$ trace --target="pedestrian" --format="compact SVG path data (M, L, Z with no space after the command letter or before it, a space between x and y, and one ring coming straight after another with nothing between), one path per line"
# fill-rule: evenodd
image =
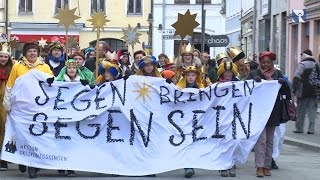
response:
M146 56L146 53L144 51L140 50L135 52L134 53L134 61L131 67L131 70L132 74L136 74L139 70L139 63L141 59L145 56Z
M201 72L197 67L193 66L188 66L183 72L183 76L181 80L177 83L176 87L180 89L189 88L193 88L200 89L204 88L204 85L202 83L201 76ZM185 178L191 178L195 173L193 168L185 168L185 175L184 173Z
M211 83L213 83L217 82L218 77L217 74L217 69L216 60L214 59L210 59L208 62L208 78L210 79Z
M48 64L55 77L59 74L61 70L65 65L66 56L64 52L64 48L63 44L62 44L58 41L51 43L49 47L50 49L50 51L48 55L45 59L45 63Z
M150 55L143 57L139 62L139 69L136 74L137 75L143 76L158 77L162 77L160 73L157 68L158 62L154 56L151 56Z
M104 60L106 60L106 53L111 50L111 49L107 42L103 41L99 41L98 48L98 50L96 50L96 53L98 53L98 58L100 59L96 60L96 59L95 55L92 59L86 60L85 67L86 67L91 71L94 73L96 69L96 61L99 63Z
M30 43L25 43L23 47L23 55L22 60L14 64L13 66L6 85L4 97L3 104L4 107L7 112L10 112L11 108L11 91L14 86L16 79L23 75L27 73L31 70L36 69L45 73L49 75L49 76L53 76L53 74L48 64L47 64L42 61L40 61L39 54L40 49L39 48L37 43L36 42L32 42ZM28 169L29 178L36 178L38 169L34 167L29 166ZM26 170L26 166L22 165L19 165L19 169L23 174Z
M82 82L82 83L86 81L87 82L82 85L85 85L89 83L89 82L79 68L79 67L76 60L72 59L70 59L66 61L65 67L63 67L61 71L57 77L56 76L56 81L73 82Z
M217 73L218 78L218 82L222 83L227 82L233 81L237 81L236 77L238 76L238 72L237 67L234 63L230 62L223 62L219 65ZM236 168L234 164L231 168L223 170L220 170L220 176L223 177L235 177L236 175Z
M250 72L247 79L254 79L259 82L261 79L268 80L277 80L282 85L278 93L276 101L272 111L267 123L260 136L254 148L255 158L256 176L258 177L271 176L271 172L270 172L272 161L273 143L275 127L279 126L281 118L281 111L282 113L281 104L281 97L284 96L290 97L290 89L288 85L283 78L281 71L275 69L273 63L276 59L276 55L273 53L268 51L260 52L260 58L259 56L260 63L258 69Z
M96 53L94 48L93 47L89 47L84 50L85 58L86 61L95 57L96 57Z
M120 67L119 67L123 77L125 76L129 76L133 74L132 73L130 68L132 60L130 53L127 49L123 49L118 51L118 56Z
M158 57L159 61L157 62L159 62L157 68L158 66L158 71L161 72L164 70L165 70L165 66L169 63L170 63L170 61L167 55L163 53L161 53Z
M122 78L122 76L121 74L118 66L107 61L103 61L99 66L99 72L100 74L97 79L97 85L99 86L104 83L114 81Z
M94 85L95 83L95 78L93 72L91 72L88 68L84 66L85 62L85 56L80 52L75 52L71 55L71 59L74 59L77 63L78 68L79 68L86 80L88 80L89 85Z
M8 43L4 43L2 46L0 53L0 101L3 102L4 94L6 86L13 64L13 62L11 58L11 54L8 50L9 48ZM2 104L0 106L0 151L1 149L3 144L5 133L5 125L6 123L7 113L4 108ZM6 171L8 168L8 164L6 161L2 160L0 160L0 171Z
M317 102L315 90L315 87L310 84L309 78L312 71L315 67L316 63L315 59L312 56L312 52L309 50L305 50L301 55L302 61L297 65L294 76L292 84L292 91L294 95L297 99L297 119L295 123L296 130L292 132L297 133L304 133L304 127L305 115L308 114L309 120L309 125L307 134L314 134L315 123L317 107Z

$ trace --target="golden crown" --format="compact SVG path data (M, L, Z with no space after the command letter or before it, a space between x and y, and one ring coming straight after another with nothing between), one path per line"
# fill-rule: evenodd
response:
M227 49L227 53L232 60L234 62L239 60L245 57L245 56L244 52L239 48L241 47L234 46L232 47L231 47Z
M219 53L216 57L216 61L218 61L224 58L227 58L227 54L225 53Z
M106 55L107 60L117 60L118 62L118 56L116 52L115 51L112 53L108 51Z
M193 54L194 50L194 47L189 43L188 45L184 44L183 46L182 44L181 51L181 55L184 54Z
M68 67L73 66L78 67L77 61L73 59L70 59L66 61L65 66Z
M9 55L11 54L9 51L9 46L7 42L6 42L2 44L2 47L0 52L5 53Z

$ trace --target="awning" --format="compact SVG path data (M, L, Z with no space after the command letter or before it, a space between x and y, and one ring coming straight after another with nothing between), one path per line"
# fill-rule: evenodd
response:
M46 42L49 43L55 41L61 41L59 42L64 43L66 42L66 38L65 35L39 35L17 34L10 34L10 39L15 39L20 42L25 42L38 41L42 38L48 41ZM77 42L79 42L79 35L70 35L67 37L71 38L75 38L73 39Z

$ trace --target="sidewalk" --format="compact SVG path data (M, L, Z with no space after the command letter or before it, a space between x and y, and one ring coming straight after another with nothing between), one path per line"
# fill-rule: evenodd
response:
M320 152L320 114L318 113L317 112L317 117L315 125L315 133L316 134L312 135L307 134L307 130L309 123L309 121L307 117L306 116L305 125L305 130L303 134L296 134L292 132L295 130L295 122L291 121L287 122L286 125L285 144L292 145L308 149L309 150Z

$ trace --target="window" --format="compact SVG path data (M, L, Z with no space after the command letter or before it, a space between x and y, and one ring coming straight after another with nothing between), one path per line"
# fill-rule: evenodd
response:
M65 9L69 4L68 0L56 0L55 13L56 15L58 13L58 9Z
M142 14L142 5L141 0L128 0L128 7L127 14Z
M93 14L93 11L100 12L105 12L105 0L91 0L91 14Z
M211 4L211 0L204 0L204 4ZM202 4L202 0L196 0L196 4Z
M177 4L190 4L190 0L175 0L174 3Z
M19 13L32 13L32 2L33 4L32 0L19 0Z

